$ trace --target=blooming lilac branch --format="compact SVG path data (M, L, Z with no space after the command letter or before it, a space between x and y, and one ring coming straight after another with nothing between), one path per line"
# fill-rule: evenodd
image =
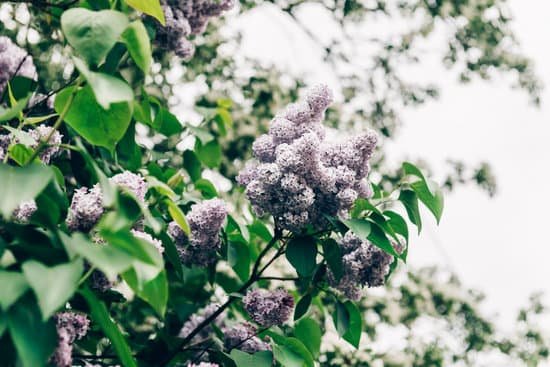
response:
M238 297L230 296L228 300L223 304L212 314L198 325L170 352L156 365L160 366L167 366L188 343L204 328L210 324L239 298ZM260 268L262 260L275 245L278 242L282 239L282 230L276 226L274 236L259 255L254 265L253 272L248 280L236 293L242 293L248 289L253 284L261 278L261 275L274 260L282 254L281 250L285 246L281 246L277 252L264 267Z

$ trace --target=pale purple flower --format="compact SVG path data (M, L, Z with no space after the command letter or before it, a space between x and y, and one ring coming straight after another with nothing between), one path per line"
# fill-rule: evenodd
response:
M135 237L143 240L154 246L159 252L161 255L164 251L164 247L161 240L153 238L151 235L145 232L132 229L131 232Z
M224 345L227 350L237 349L252 354L261 351L271 350L270 344L264 341L257 336L257 329L252 325L248 323L241 323L223 329L224 337Z
M3 162L8 152L8 149L11 142L11 138L10 135L0 135L0 162Z
M33 129L28 132L30 136L34 139L35 143L30 148L36 149L42 140L45 140L51 133L52 135L47 143L47 145L40 153L40 158L45 164L49 164L52 158L53 158L58 154L60 150L59 146L62 142L62 135L56 130L52 132L53 128L45 125L40 125Z
M104 212L103 201L103 196L100 188L98 185L94 185L91 189L86 187L75 190L68 213L66 221L68 228L73 231L78 231L76 230L87 232L97 223Z
M342 277L337 281L332 273L328 271L328 278L330 285L341 291L348 299L357 300L361 297L361 288L366 287L375 287L382 286L389 271L390 265L394 261L394 257L367 241L361 240L349 230L339 242L340 247L342 251L343 273ZM401 252L402 248L400 244L394 243L393 245L397 252Z
M166 50L174 51L178 56L186 60L190 59L193 55L195 50L194 46L189 40L189 36L203 33L207 25L210 18L219 16L223 12L232 8L234 4L233 0L223 0L219 1L213 0L162 0L161 3L164 13L166 22L165 26L158 24L157 29L157 43Z
M13 215L14 219L18 222L23 224L28 223L32 215L36 212L37 208L37 206L35 200L30 200L22 203L14 210Z
M221 242L219 233L227 216L227 208L225 202L219 199L210 199L193 205L190 212L186 216L188 221L191 233L189 239L185 234L181 228L175 222L171 222L168 226L168 234L174 241L182 262L188 266L196 265L204 267L213 264L217 259L217 250L220 248Z
M186 366L189 367L219 367L219 365L215 363L205 362L201 362L198 364L190 363Z
M58 334L58 345L52 357L52 362L58 367L72 367L72 355L73 345L75 341L83 338L89 330L90 322L86 315L70 311L66 311L55 314L57 336Z
M136 174L129 171L125 171L115 175L109 179L111 183L113 183L118 186L129 191L135 195L141 202L145 202L145 196L147 192L148 188L147 182L145 180L140 174Z
M4 93L7 84L11 79L17 75L29 78L30 79L36 79L37 75L35 66L34 66L32 57L23 49L11 41L11 39L5 36L0 36L0 94Z
M217 304L212 303L207 306L191 316L183 325L180 331L178 336L181 338L185 338L193 332L199 325L213 314L220 306ZM212 330L212 326L207 326L200 331L192 340L195 341L207 338ZM221 326L221 319L219 316L214 322L215 325Z
M357 198L371 196L367 179L369 171L368 161L372 155L376 144L376 135L372 132L353 137L342 143L332 144L326 141L322 122L325 110L333 100L331 91L323 84L309 89L304 102L292 104L272 120L269 133L261 136L255 141L252 148L256 161L248 162L237 178L238 182L246 187L245 192L257 216L269 213L282 228L294 231L301 231L308 224L320 229L328 225L326 216L345 216Z
M264 327L269 327L275 325L281 325L287 321L290 317L294 308L294 299L286 290L282 289L272 290L257 289L248 291L246 295L242 300L244 307L253 321Z

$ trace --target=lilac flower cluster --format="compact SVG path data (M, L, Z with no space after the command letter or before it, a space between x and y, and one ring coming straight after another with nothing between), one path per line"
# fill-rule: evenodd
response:
M166 23L164 27L159 24L157 32L157 39L161 46L168 50L173 50L180 57L184 59L190 59L193 55L195 50L193 44L188 40L188 36L200 34L204 32L210 18L220 16L223 12L231 9L234 5L234 0L162 0L162 7L164 12Z
M196 364L190 363L186 366L188 367L219 367L219 365L214 363L204 362L200 362L199 364Z
M289 319L292 313L294 306L294 299L285 289L278 289L273 291L260 289L249 290L242 301L245 309L253 320L260 325L264 327L269 327L275 325L281 325Z
M83 187L79 189L75 190L68 213L66 221L68 228L73 231L82 231L87 232L97 223L104 212L103 201L103 196L100 186L97 184L91 188ZM135 174L128 171L125 171L110 178L110 182L129 191L135 195L139 200L144 201L148 187L144 178L139 174Z
M44 140L51 134L52 134L47 143L48 144L40 153L40 158L45 164L49 164L52 158L58 154L60 150L59 146L62 142L62 135L57 130L53 131L53 128L45 125L40 125L28 133L34 139L35 143L29 147L36 149L42 140Z
M252 354L259 351L271 350L271 345L256 336L257 330L254 326L248 323L241 323L228 328L223 328L224 338L224 346L229 351L235 348L248 353Z
M190 335L193 330L205 320L211 316L220 306L217 304L210 304L191 316L183 325L180 331L178 336L181 338L185 338ZM207 338L212 330L211 326L207 326L200 331L193 339L203 339Z
M24 50L12 42L11 39L5 36L0 36L0 94L3 94L7 84L13 77L17 75L33 79L35 79L37 75L35 66L34 66L32 57Z
M372 155L377 142L377 135L373 132L353 137L344 143L328 144L325 140L325 132L322 122L325 111L333 101L331 91L323 84L309 90L304 102L289 105L284 112L274 118L271 122L269 133L259 137L253 144L253 152L257 161L250 161L237 178L238 182L246 187L246 194L258 216L270 213L281 227L293 231L301 231L308 223L317 228L323 228L328 224L325 216L346 215L357 197L367 197L371 195L367 178L369 171L368 161Z
M224 200L216 199L206 200L191 207L191 211L187 214L187 218L191 232L189 239L185 234L181 228L174 222L169 223L168 228L168 234L174 240L182 261L186 265L208 266L214 263L217 258L216 252L220 247L221 244L219 232L227 216L227 208Z
M58 338L58 345L52 357L52 361L56 367L72 367L72 355L73 345L75 341L81 339L85 336L89 329L90 322L86 315L70 311L57 313L55 317L56 323L56 327Z
M0 135L0 162L3 162L7 154L9 146L11 142L10 136L8 135Z
M32 215L36 212L37 208L36 202L34 200L30 200L22 203L15 209L13 213L13 217L15 221L23 224L28 223Z
M83 187L79 189L75 190L68 213L66 221L68 228L73 231L78 231L76 230L87 232L98 222L104 211L103 204L103 196L99 185L95 185L91 188Z
M123 189L127 190L136 196L141 202L145 202L145 196L147 192L148 188L147 182L145 180L140 174L136 174L129 171L124 171L124 172L117 174L110 178L110 182L114 184Z
M135 237L144 240L149 243L153 245L161 254L164 252L164 248L162 242L159 240L154 238L149 234L145 232L132 229L131 232L134 236Z
M342 251L343 271L343 275L337 282L333 275L329 270L328 275L329 284L340 291L350 299L357 300L361 297L361 287L378 287L384 284L386 275L388 274L390 265L394 259L393 256L385 252L369 242L360 239L349 230L339 242ZM394 242L394 247L397 252L404 250L400 244Z

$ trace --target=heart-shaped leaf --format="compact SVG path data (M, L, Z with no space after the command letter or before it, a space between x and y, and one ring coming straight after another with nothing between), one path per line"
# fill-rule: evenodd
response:
M83 263L81 259L69 263L63 264L52 267L48 267L38 262L32 260L24 263L22 267L25 276L27 280L37 297L42 316L45 321L52 315L63 305L68 301L77 289L80 277L83 271Z
M61 17L61 27L70 45L87 61L89 65L97 65L102 62L118 40L128 24L127 16L121 12L110 10L93 11L82 8L73 8L64 12Z
M131 104L125 102L112 104L109 109L103 109L98 103L90 86L87 86L77 91L73 101L65 117L65 122L69 124L74 130L93 145L102 146L112 151L124 135L130 123L132 114L131 108ZM63 89L57 96L54 105L57 112L63 111L67 102L75 87Z

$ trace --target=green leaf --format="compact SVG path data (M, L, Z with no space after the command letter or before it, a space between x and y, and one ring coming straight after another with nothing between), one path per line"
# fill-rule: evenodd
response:
M342 336L348 331L350 322L350 315L348 310L343 303L338 301L335 306L335 310L333 314L333 319L335 327L339 335Z
M315 357L319 355L321 343L322 336L322 332L319 326L318 322L310 318L304 318L297 322L294 328L294 333L297 338L307 347L311 354Z
M370 224L367 220L363 219L351 219L347 220L342 220L342 221L355 235L361 239L366 240L369 235L371 231L371 226Z
M87 81L93 91L96 101L104 110L108 110L112 104L123 102L132 102L134 98L133 92L129 85L124 81L111 75L97 72L90 71L83 61L75 57L73 57L74 64Z
M157 131L166 136L169 136L180 133L183 129L183 127L175 115L174 115L169 111L166 108L160 107L152 123L152 127Z
M27 291L29 287L27 282L23 274L16 272L6 271L0 270L0 308L5 311Z
M219 196L218 195L217 191L214 185L209 180L200 178L202 179L195 180L195 188L201 192L204 198L209 199Z
M51 114L43 116L39 116L27 117L24 121L25 125L32 125L37 124L41 122L45 121L51 118L58 116L58 114L54 113L55 114Z
M7 319L5 314L0 310L0 338L2 337L4 333L7 328Z
M348 323L348 327L346 331L343 335L343 338L356 348L358 348L360 343L361 336L362 330L362 321L361 314L357 307L352 301L347 301L343 304L347 311L349 318Z
M159 0L125 0L126 3L137 10L142 12L155 18L164 26L165 24L165 20L164 13L160 5Z
M79 280L83 272L83 263L80 258L72 262L51 267L48 267L38 262L31 260L24 263L22 267L25 276L30 286L34 292L38 300L39 305L44 321L50 317L71 298L78 287Z
M17 101L16 104L8 108L4 108L0 105L0 122L7 121L11 120L19 116L19 114L23 111L27 104L32 94L28 94L27 96Z
M190 236L190 228L188 223L184 214L177 204L172 201L168 199L164 201L166 203L168 207L168 211L171 217L179 226L187 236Z
M8 150L10 158L14 160L18 165L22 166L26 165L28 161L31 157L34 151L33 149L25 145L21 144L15 144L10 146Z
M393 211L387 210L383 214L389 218L388 223L393 229L395 233L399 234L405 238L407 245L409 238L409 234L407 222L404 220L402 216L397 213Z
M312 301L312 295L308 293L301 298L296 305L294 315L294 320L297 320L307 313Z
M406 210L408 217L411 222L417 226L418 232L420 234L422 227L422 223L418 203L418 199L417 195L414 191L410 190L401 190L398 200L402 202Z
M229 241L228 246L228 262L235 272L243 282L247 280L249 276L250 272L250 253L248 248L246 244L240 241Z
M253 354L246 353L241 351L237 349L233 349L229 355L229 356L235 363L237 367L269 367L273 366L273 355L271 351L260 351Z
M11 338L15 346L20 362L23 367L29 367L46 366L49 358L53 352L57 342L57 335L53 320L46 322L42 321L40 312L33 297L29 295L23 299L10 309L7 315L7 320Z
M130 123L132 115L131 105L125 102L112 104L110 108L106 110L101 107L96 101L92 90L89 85L77 91L71 106L65 117L65 121L80 135L93 145L102 146L113 151L118 141L122 139ZM56 111L61 114L72 92L74 87L65 89L58 94L54 103Z
M164 317L166 310L168 298L168 283L166 273L166 271L162 271L153 279L145 282L140 286L140 282L137 278L139 275L132 269L124 274L123 278L136 293L136 295L151 305L160 316Z
M163 268L163 263L162 258L155 246L141 239L137 238L127 230L113 231L111 230L109 225L102 220L99 225L99 233L103 239L111 245L133 257L137 261L150 265L157 269ZM153 276L153 277L157 275L158 271Z
M208 167L210 168L214 168L218 167L221 163L222 155L221 147L217 141L213 140L203 145L197 141L197 143L195 151L200 161Z
M192 181L198 181L201 177L201 164L198 157L194 152L190 150L186 150L183 154L183 165L186 170L191 178Z
M37 197L54 177L53 171L48 167L40 165L30 165L23 167L16 167L0 164L0 210L5 219L10 218L14 210L23 202L28 201Z
M97 65L102 62L118 40L128 24L128 19L126 15L120 12L111 10L92 11L84 8L73 8L65 11L61 17L61 27L69 43L86 61L90 65Z
M443 210L444 204L443 194L437 185L428 183L421 171L414 165L408 162L404 162L402 167L405 174L415 176L421 180L412 183L411 188L415 191L419 198L433 214L439 224Z
M343 270L342 255L340 247L334 239L329 238L322 241L323 254L328 266L334 277L336 281L340 280L343 274Z
M413 183L412 182L411 186L418 196L420 200L432 213L436 219L437 223L439 223L443 212L444 204L444 199L442 191L438 188L434 189L434 194L432 194L432 190L430 190L427 182L420 181ZM430 186L436 187L435 183Z
M117 276L130 268L135 260L134 258L127 253L108 244L101 245L93 243L85 236L80 233L75 233L70 237L64 233L60 233L60 238L68 253L74 255L79 255L85 258L91 264L100 270L111 280L115 280Z
M145 74L149 73L150 68L152 61L152 56L150 40L146 29L141 21L138 20L131 23L122 35L122 40L126 45L129 53L136 64Z
M291 265L294 267L300 276L310 276L313 272L316 266L317 244L315 238L308 236L297 237L290 240L287 246L286 252L286 256Z
M137 363L133 357L131 350L116 324L111 318L105 305L97 299L95 295L87 288L81 291L89 306L92 320L100 326L105 334L111 341L123 366L126 367L137 367Z
M371 222L371 232L367 239L373 244L385 252L391 255L405 260L402 254L397 253L393 245L387 237L384 231L377 223Z
M289 338L283 337L273 333L268 333L274 339L276 343L273 347L274 358L283 366L288 367L314 367L314 361L312 355L300 340L290 337Z

